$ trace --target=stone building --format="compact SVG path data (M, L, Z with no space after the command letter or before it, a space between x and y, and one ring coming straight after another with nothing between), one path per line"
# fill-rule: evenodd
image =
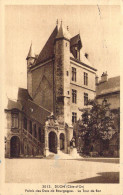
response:
M96 98L98 102L99 103L101 104L108 103L112 113L112 115L114 122L115 129L116 133L114 135L111 139L109 143L109 148L105 155L110 156L119 156L119 150L120 128L120 76L113 77L108 79L108 77L107 72L103 72L102 77L101 75L101 79L98 83L98 79L97 78L96 89Z
M104 72L101 77L101 80L98 82L97 80L96 89L96 99L97 99L99 103L103 103L104 101L110 104L110 108L113 112L114 109L114 111L120 108L120 76L113 77L108 79L108 77L107 72Z
M81 116L79 109L83 108L87 103L88 99L93 99L95 96L95 80L96 70L90 63L88 59L88 55L83 53L82 48L82 43L80 33L73 37L70 34L68 28L64 28L62 21L59 28L58 24L51 34L39 55L33 55L32 44L31 45L26 59L27 61L27 89L19 89L17 103L9 100L8 107L5 111L6 112L7 124L6 151L6 157L17 156L33 156L42 155L47 156L51 152L57 153L61 150L66 153L70 153L70 142L73 136L73 125Z

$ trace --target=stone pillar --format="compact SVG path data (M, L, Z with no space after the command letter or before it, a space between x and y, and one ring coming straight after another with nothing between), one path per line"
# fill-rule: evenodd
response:
M6 151L5 156L6 158L10 158L11 157L10 152L10 148L11 150L10 145L10 140L7 140L6 145Z
M57 135L57 153L59 153L60 149L60 136L59 132L55 134Z
M45 154L44 152L45 156L48 156L49 154L49 145L48 134L48 130L49 129L45 128Z
M66 136L67 138L66 140L67 144L66 142L67 148L67 153L70 154L70 142L73 136L73 127L72 126L70 127L66 127L65 131L66 129Z
M67 135L65 133L64 138L65 138L64 141L64 150L66 154L68 152L67 147Z
M23 145L23 139L20 139L20 157L23 157L24 156L23 151L23 147L22 149Z

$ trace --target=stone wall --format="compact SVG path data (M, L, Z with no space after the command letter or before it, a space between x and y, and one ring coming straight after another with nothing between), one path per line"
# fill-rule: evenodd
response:
M52 112L53 110L53 62L50 62L32 71L32 87L33 99L35 103L39 105Z

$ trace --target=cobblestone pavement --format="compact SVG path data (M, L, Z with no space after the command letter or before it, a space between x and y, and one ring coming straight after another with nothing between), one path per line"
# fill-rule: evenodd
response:
M9 183L118 183L119 181L119 164L112 160L109 161L104 159L100 159L96 161L92 159L84 159L80 160L78 159L74 160L70 159L66 160L60 159L62 160L54 159L5 159L5 171L6 169L5 181Z

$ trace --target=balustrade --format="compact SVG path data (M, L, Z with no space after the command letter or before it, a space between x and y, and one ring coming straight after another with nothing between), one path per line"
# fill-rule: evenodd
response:
M36 138L26 130L24 129L23 128L23 132L26 136L28 138L36 144L36 145L41 146L42 146L42 143L37 139L39 138Z

